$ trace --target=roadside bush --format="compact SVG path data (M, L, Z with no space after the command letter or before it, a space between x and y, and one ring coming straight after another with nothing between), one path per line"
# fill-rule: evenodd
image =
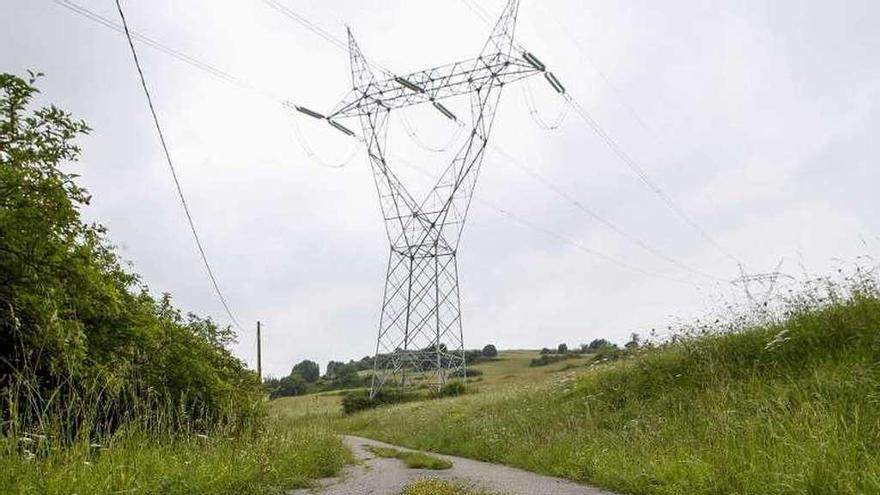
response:
M549 365L558 362L576 357L572 355L566 354L542 354L537 358L535 358L530 361L530 367L537 367Z
M595 362L607 361L611 361L616 360L624 356L627 351L621 349L616 346L605 346L597 349L594 353L595 359L594 357Z
M466 378L475 377L483 375L483 373L481 370L473 368L467 368L463 369L458 369L448 375L451 378Z
M452 380L444 385L440 390L438 394L441 397L446 397L462 395L466 392L466 386L462 381L458 380Z
M39 75L33 74L26 80L10 74L0 74L0 398L0 416L7 425L40 431L47 411L63 403L83 405L66 411L65 431L71 437L80 433L78 429L113 430L152 410L173 411L175 424L208 425L220 421L249 422L262 397L258 377L228 350L236 335L229 327L222 327L209 319L183 313L173 306L170 294L155 299L107 238L105 227L84 222L80 210L92 200L88 192L77 184L77 175L66 171L67 166L78 159L80 151L75 139L91 130L88 126L57 107L32 108Z
M349 392L342 396L342 406L344 414L352 414L356 412L377 407L388 404L402 403L417 398L416 394L403 392L395 389L382 390L378 392L372 399L369 390L361 390Z

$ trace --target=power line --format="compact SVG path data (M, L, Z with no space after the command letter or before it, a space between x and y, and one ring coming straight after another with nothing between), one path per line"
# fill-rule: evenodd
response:
M141 83L159 138L165 157L173 178L186 218L202 259L215 291L227 314L235 326L242 330L241 326L233 314L220 288L216 278L210 265L196 229L167 145L159 121L137 54L123 11L120 0L115 0L122 26L128 42Z
M264 3L283 15L293 20L302 26L321 37L343 51L347 51L348 49L346 44L328 32L306 19L276 0L263 0Z
M260 91L246 81L203 61L194 58L135 31L129 30L127 35L131 38L177 59L185 63L242 88ZM53 0L54 3L88 19L120 33L126 34L125 27L109 19L69 0Z
M567 201L596 221L647 252L667 262L693 274L718 281L723 281L723 279L694 268L664 254L636 236L630 234L615 224L581 202L561 188L539 174L519 160L499 147L489 144L492 149L530 177Z
M278 1L276 0L263 0L268 6L302 26L330 43L347 54L349 50L347 43L326 30L322 28ZM375 61L367 59L367 63L384 72L391 73L391 71Z
M712 245L725 256L737 264L742 265L741 261L726 249L702 228L699 224L683 211L671 197L651 179L640 165L622 149L586 111L586 110L573 99L570 94L565 93L564 97L577 113L605 143L640 179L650 189L674 212L691 227L705 240ZM461 0L484 22L488 23L485 11L472 0ZM625 105L641 125L646 128L648 127L629 104ZM590 61L594 68L608 85L617 91L606 76ZM573 42L582 52L584 51L570 33L567 33ZM560 27L565 31L565 27L560 23Z
M462 0L463 3L475 14L485 23L491 27L491 18L488 14L480 5L476 3L471 0Z
M654 133L651 128L627 100L622 92L598 66L589 55L587 51L562 21L556 16L551 16L552 19L578 50L591 67L600 77L605 85L609 87L617 96L617 100L645 130ZM548 7L542 5L546 12Z
M479 197L474 195L476 201L490 208L514 221L554 239L622 268L639 273L643 275L687 285L692 285L688 281L664 275L644 269L613 257L586 246L581 243L568 238L554 231L545 228ZM394 158L410 168L432 179L436 179L433 174L398 155L394 155Z
M680 262L663 254L598 214L496 145L489 145L497 152L532 178L571 203L597 221L643 249L668 262L697 275L718 280L718 278L687 266ZM238 77L176 50L146 36L129 31L131 37L211 75L222 79L242 88L252 90L272 99L277 99L269 93ZM645 274L678 282L682 281L635 267L588 248L576 242L535 225L535 229L583 251L590 252L621 266ZM125 29L112 21L68 0L52 0L57 4L107 27L124 33ZM302 135L294 128L297 139L309 157L319 161L321 165L330 168L339 168L350 161L351 156L340 165L326 164L317 157ZM286 7L286 12L297 15L295 19L304 26L309 26L310 31L327 34L321 38L334 37L328 33ZM489 206L524 225L532 226L532 223L494 205ZM294 104L287 100L280 101L288 107Z
M566 98L580 117L623 163L632 170L645 185L653 192L675 213L701 236L705 240L716 248L721 253L737 264L742 264L740 260L719 243L694 220L678 206L676 202L658 185L652 180L641 166L589 115L583 107L567 93Z

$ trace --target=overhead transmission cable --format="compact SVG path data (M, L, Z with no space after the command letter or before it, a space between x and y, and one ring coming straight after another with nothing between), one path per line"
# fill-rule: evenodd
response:
M588 247L581 243L568 238L561 234L543 227L475 195L474 200L490 208L514 221L575 248L622 268L647 276L686 285L697 286L685 280L668 276L644 269L598 251ZM398 155L394 155L395 159L423 175L436 180L434 175L423 168Z
M541 128L548 131L556 130L562 125L568 114L570 107L567 101L564 100L559 112L555 118L548 123L541 115L534 98L528 79L525 79L521 85L525 101L530 115L535 123Z
M490 143L491 147L500 154L541 184L565 198L590 215L619 234L655 255L678 266L686 266L660 253L635 237L628 234L608 220L600 216L522 163L498 146ZM262 95L275 99L271 94L237 77L140 34L129 31L132 38L205 72L213 77L217 77L242 88L254 91ZM681 280L661 275L632 266L584 246L561 235L538 226L494 205L489 206L524 225L572 246L601 258L610 260L614 263L637 272L682 283ZM106 18L68 0L52 0L57 4L111 29L125 33L124 28ZM718 280L714 276L703 274L698 270L686 268L689 272L706 276ZM308 155L315 156L314 152L306 143L305 150ZM290 100L281 100L286 107L295 106ZM338 166L322 164L331 168L340 168ZM301 144L306 141L300 133L298 138L302 138ZM363 138L356 136L357 139L363 143ZM488 205L485 200L476 199ZM219 288L215 288L220 295Z
M254 85L244 79L233 75L228 72L188 55L147 36L130 29L128 30L131 38L212 76L245 90L251 91L272 101L281 102L283 106L292 109L297 105L272 92ZM108 18L86 8L70 0L51 0L56 4L67 9L76 14L125 35L125 31L122 25ZM359 149L359 144L340 165L329 164L319 156L315 152L305 141L301 131L294 120L291 125L296 140L308 157L320 166L327 168L341 168L351 161L355 152Z
M433 147L423 142L411 124L406 116L406 112L401 111L396 114L400 116L400 121L403 126L405 131L413 142L419 147L427 151L434 153L440 153L448 151L456 142L459 138L464 130L464 126L460 124L460 122L456 120L456 127L448 141L440 147Z
M639 164L598 124L581 105L574 100L570 95L566 94L566 98L580 117L619 159L636 174L638 178L674 212L706 241L713 246L721 253L735 263L741 265L741 261L717 241L691 217L655 182L651 178Z
M343 51L348 53L348 44L319 26L313 23L303 16L297 13L277 0L261 0L266 4L278 12L304 27ZM390 71L375 61L373 60L367 60L368 63L385 72L391 73Z
M658 258L663 260L693 274L718 281L725 281L723 279L691 267L669 256L650 246L646 242L622 229L593 210L552 182L526 165L521 161L494 144L488 144L492 150L499 154L530 177L573 205L591 218L608 228L625 239Z
M290 9L280 2L276 0L263 0L264 3L283 15L293 20L342 50L347 50L348 48L346 44L331 34Z
M675 202L645 171L589 114L567 91L563 96L582 119L626 166L630 168L647 187L653 192L678 216L693 229L706 241L726 257L738 265L743 264L739 259L717 241ZM472 0L461 0L486 23L488 16L482 8ZM647 127L635 111L631 109L632 113L643 126ZM593 66L611 87L610 82L598 68ZM577 45L576 40L572 41Z
M229 305L221 290L207 257L196 228L167 145L138 57L123 11L120 0L115 1L125 35L127 39L137 71L159 139L167 163L176 187L177 192L189 226L199 252L216 294L229 318L235 326L242 330L241 326L231 310Z
M476 2L472 0L463 0L461 1L485 23L491 27L492 21L491 16Z
M588 52L562 21L556 16L550 15L549 17L555 22L560 29L571 41L581 54L582 57L600 77L605 85L617 96L617 102L627 110L638 124L647 131L654 133L653 129L649 126L636 110L633 105L629 103L622 91L618 88L598 65L593 61ZM542 5L542 8L547 9L547 7Z

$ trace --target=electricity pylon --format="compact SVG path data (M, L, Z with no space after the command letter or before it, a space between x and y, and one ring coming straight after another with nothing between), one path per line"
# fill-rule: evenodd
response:
M780 271L784 258L779 262L774 271L766 273L747 274L742 265L739 265L741 276L731 281L732 284L742 287L748 300L754 308L765 312L779 280L781 279L794 280L791 276ZM754 285L758 287L760 292L756 294L753 290Z
M564 87L536 56L518 48L513 41L519 0L509 1L477 58L399 76L378 68L376 74L348 30L348 39L353 89L327 117L301 106L296 109L315 118L325 119L338 130L352 137L355 133L339 121L351 118L359 118L390 245L390 249L371 388L371 398L387 385L407 387L418 377L437 389L442 388L450 373L466 368L456 258L461 236L503 86L541 72L557 92L564 93ZM386 140L390 112L419 104L431 104L443 116L467 127L469 134L424 199L418 202L397 177L386 156ZM440 101L457 96L469 96L471 105L469 122L462 122Z

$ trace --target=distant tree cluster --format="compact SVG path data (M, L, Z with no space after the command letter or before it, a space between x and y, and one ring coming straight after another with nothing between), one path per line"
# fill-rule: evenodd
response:
M532 360L530 366L544 366L577 356L581 354L594 354L596 358L605 360L612 359L616 359L621 356L626 352L637 350L643 345L643 341L638 333L632 333L630 339L624 346L623 350L613 343L608 340L601 338L594 339L588 344L582 344L577 348L573 350L569 350L567 343L561 343L557 345L555 349L546 347L541 349L539 357Z
M370 386L375 361L374 357L366 356L359 360L346 362L330 360L327 364L324 374L320 375L319 365L311 360L304 360L293 366L290 374L281 378L269 377L264 380L264 388L271 398L286 397L333 390L357 389ZM486 360L497 359L498 351L495 345L489 344L480 349L465 350L465 363L472 364ZM468 369L466 373L462 372L452 373L450 377L455 378L475 377L481 374L480 370ZM406 351L411 354L421 352L433 352L433 348L428 347L419 351ZM380 362L390 362L390 354L380 355ZM414 362L428 362L429 360L419 359L415 356Z

